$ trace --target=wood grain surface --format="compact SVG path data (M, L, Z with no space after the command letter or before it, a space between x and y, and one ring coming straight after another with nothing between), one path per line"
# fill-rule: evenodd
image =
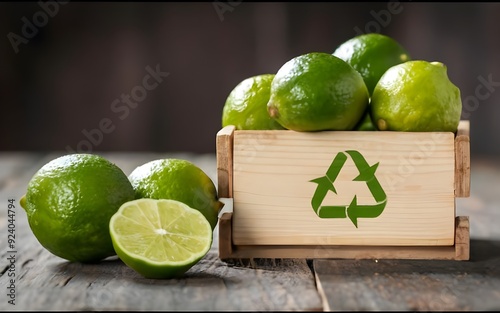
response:
M287 131L238 131L234 131L233 169L233 192L235 212L233 218L234 243L238 245L282 245L292 244L309 245L328 244L332 245L449 246L454 244L455 192L455 146L453 133L363 132L326 131L315 133ZM310 181L323 177L333 166L339 154L345 159L333 184L335 190L327 193L318 212L326 205L342 207L357 205L377 205L378 203L366 181L355 181L358 177L365 174L354 161L353 152L360 154L367 167L374 169L377 182L381 190L385 208L377 218L357 218L356 225L348 218L319 218L311 206L311 201L319 185Z
M16 306L9 304L6 290L9 286L10 253L7 247L7 199L15 199L17 204L30 178L41 166L62 153L0 153L0 288L0 311L31 310L103 311L108 310L192 310L269 311L286 310L299 311L322 310L410 310L415 311L500 310L500 165L498 160L482 160L471 157L471 186L470 197L457 199L456 214L470 217L470 261L387 260L291 259L243 259L228 263L221 261L217 253L217 235L211 251L182 278L171 280L144 279L114 256L96 264L71 263L52 255L39 244L30 231L24 211L17 205L15 226L16 235L15 272ZM217 170L215 155L143 153L102 153L118 165L128 174L137 166L156 158L171 157L185 158L200 166L215 182Z
M25 213L17 204L24 191L28 181L41 166L60 154L40 155L15 153L0 155L1 202L3 206L0 215L0 240L1 246L0 261L2 293L0 297L0 310L66 310L89 311L112 310L215 310L248 310L252 311L279 310L322 310L322 302L315 286L315 277L305 259L293 259L277 260L263 259L229 264L219 260L217 236L209 253L180 279L164 280L144 279L114 256L96 264L84 264L68 262L51 254L40 245L30 230ZM183 154L102 154L122 168L127 175L137 166L154 159L168 157L182 158L192 161L214 179L216 171L215 156ZM15 227L16 234L15 275L16 305L9 304L5 291L11 279L8 275L10 249L6 248L7 229L7 199L15 199L17 205Z
M471 163L471 188L470 197L457 199L457 214L470 216L471 237L469 261L387 260L314 260L314 269L318 284L318 289L325 300L325 310L378 310L425 311L496 311L500 310L500 162L496 160L485 160L477 159Z

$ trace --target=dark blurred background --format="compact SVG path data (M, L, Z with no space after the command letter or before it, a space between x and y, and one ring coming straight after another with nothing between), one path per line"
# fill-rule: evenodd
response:
M361 33L378 32L391 36L407 48L413 59L444 62L447 66L449 77L461 90L463 105L462 119L471 120L471 150L475 156L498 156L500 152L500 3L430 3L392 2L370 3L325 2L309 3L222 1L192 3L158 2L121 2L99 3L42 1L27 3L0 3L0 106L0 150L44 151L59 150L87 152L92 151L186 151L198 153L215 153L215 135L221 127L222 107L230 91L244 78L263 73L274 73L288 60L301 54L314 51L331 53L342 42Z

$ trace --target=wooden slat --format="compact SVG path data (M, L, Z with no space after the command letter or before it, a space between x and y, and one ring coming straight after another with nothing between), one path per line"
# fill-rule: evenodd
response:
M297 258L318 259L325 258L348 259L432 259L455 260L455 246L414 246L410 247L404 246L317 246L315 247L300 245L278 246L268 245L234 246L231 255L224 258L228 259L249 258Z
M464 120L460 122L457 133L455 139L455 197L470 197L470 181L471 177L470 166L470 124L468 120Z
M500 183L500 169L496 159L486 162L476 160L473 164L471 197L457 200L457 213L471 216L470 262L439 260L342 259L324 258L311 261L314 271L312 275L306 261L302 259L256 259L248 265L221 262L217 253L217 236L211 251L181 279L165 280L144 279L114 257L97 264L70 263L53 256L41 247L31 233L23 212L19 211L16 216L16 232L19 246L16 265L17 306L10 306L5 295L0 303L0 310L75 310L79 311L104 310L251 310L264 311L274 310L307 311L314 310L439 311L498 311L500 300L500 241L498 226L500 201L498 190ZM28 180L45 158L27 156L24 160L24 170L11 173L8 184L0 186L0 193L18 198ZM109 158L124 168L130 169L157 156L170 156L170 154L150 154L129 156L121 153L110 153ZM215 177L215 159L190 155L188 159L207 169ZM0 211L0 232L6 240L5 219L5 201L4 209ZM0 251L0 267L3 272L8 264L6 249ZM6 271L0 278L0 286L8 286L8 277ZM458 244L461 232L458 226L456 236ZM323 292L323 299L319 299L318 292ZM313 275L316 276L316 290ZM457 225L463 225L459 219Z
M233 198L219 198L219 201L224 204L219 214L217 230L218 240L219 254L219 258L223 260L226 259L230 259L233 253L232 232L232 225L233 203Z
M216 142L217 164L217 175L218 197L223 198L231 198L233 195L233 136L235 128L234 126L226 126L217 133Z
M313 261L318 291L322 296L325 310L345 310L349 311L360 310L434 311L479 310L494 311L498 310L500 283L496 278L500 274L498 265L500 261L499 244L497 233L498 209L499 201L497 187L500 183L499 176L498 162L491 163L476 163L473 174L476 190L470 198L457 201L457 212L471 214L474 233L477 238L469 241L468 237L464 240L460 225L469 225L469 218L461 216L457 217L455 259L462 259L459 255L468 255L470 250L471 262L461 262L441 260L389 260L375 259L365 260L317 259ZM466 245L466 253L461 252L461 242ZM248 255L239 255L239 257L248 257Z
M233 165L234 169L233 184L234 211L233 226L233 243L238 246L251 245L374 245L378 246L395 245L403 246L418 245L452 246L454 242L455 214L454 179L454 133L350 132L329 132L305 133L289 131L236 131L234 134ZM370 166L378 163L376 177L387 195L387 205L381 215L376 218L360 218L357 229L348 218L319 218L311 207L311 200L318 185L309 181L325 175L336 154L347 150L356 150L362 154ZM359 204L371 204L375 201L365 182L352 181L360 172L349 158L334 183L337 193L329 192L324 205L349 205L355 195Z
M500 307L500 286L499 275L500 253L498 240L484 239L473 239L471 243L471 262L463 262L440 260L357 260L319 259L313 261L313 266L317 281L318 290L322 296L325 310L347 311L497 311Z
M325 258L348 259L406 259L439 260L469 260L469 217L459 216L455 218L456 231L455 232L455 240L456 244L452 246L357 246L335 245L318 245L314 246L302 245L228 245L231 241L231 225L230 221L232 214L226 213L219 221L224 223L218 225L225 225L219 231L223 230L223 236L225 245L220 254L222 259L257 258L297 258L320 259Z
M220 260L215 247L201 260L179 279L160 280L148 279L142 277L115 257L110 258L97 264L84 264L68 262L52 255L36 244L35 239L27 237L23 242L24 247L17 254L16 286L17 293L16 310L81 311L93 311L116 310L139 311L157 310L162 311L228 311L268 311L290 310L309 311L322 310L322 304L316 289L313 275L305 259L291 259L272 261L263 259L253 261L251 265L246 266L229 264ZM9 305L4 295L4 301L0 302L0 310L12 311L13 306ZM8 278L5 274L0 279L1 286L8 286ZM2 258L8 257L1 253ZM25 227L18 230L25 231Z
M469 260L470 256L470 228L469 217L463 216L458 216L455 221L456 222L455 245L455 260Z
M243 310L258 311L278 311L282 310L299 311L311 311L322 310L322 304L316 289L313 275L305 259L270 260L255 260L250 266L234 265L223 262L219 259L215 247L180 279L158 280L144 278L116 258L111 258L96 264L84 264L67 262L34 245L34 241L24 242L31 251L24 249L18 253L17 273L21 278L16 281L17 297L15 310L84 311L123 310L132 311L147 311L151 310L168 311L239 311ZM9 305L4 295L0 310L12 311L14 307ZM7 286L8 276L0 277L0 285Z
M9 305L6 293L12 277L8 277L9 257L8 251L4 245L0 253L0 285L5 291L1 297L0 310L5 311L21 310L32 311L103 311L110 310L145 311L149 310L170 311L182 310L193 311L239 311L243 310L258 311L276 311L280 310L301 311L322 310L322 303L316 289L314 277L305 259L268 260L254 260L250 266L235 265L223 262L219 259L217 236L208 254L179 279L161 280L147 279L142 277L114 256L96 264L84 264L68 262L51 254L40 245L30 230L25 212L18 207L15 220L16 240L15 285L16 289L16 306ZM174 154L136 154L127 159L127 154L115 153L107 153L106 157L121 167L130 170L143 163L162 157L182 157L207 170L211 178L215 178L216 159L214 155ZM57 155L48 155L27 166L24 172L16 172L15 181L1 187L1 193L11 195L18 200L30 178L37 169ZM0 242L4 243L7 238L6 223L6 199L2 199L3 208L0 212Z
M223 213L219 219L218 224L219 251L219 258L223 260L232 258L233 254L232 237L232 213Z

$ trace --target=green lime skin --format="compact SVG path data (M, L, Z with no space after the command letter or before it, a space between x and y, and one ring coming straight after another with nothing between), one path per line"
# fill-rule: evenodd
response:
M449 80L446 66L440 62L430 62L423 60L414 60L393 66L382 76L374 90L371 103L371 112L373 120L379 130L384 130L416 132L431 132L446 131L456 132L460 121L462 106L460 89Z
M391 37L382 34L374 33L369 33L354 37L346 41L337 47L333 54L347 62L357 70L362 76L368 89L370 95L371 95L379 79L390 67L410 60L411 58L407 50L401 44Z
M214 229L218 220L218 214L223 205L217 198L217 192L214 184L208 175L195 165L187 160L171 158L165 158L151 161L136 168L128 177L135 191L136 199L144 198L159 199L168 199L180 201L201 212L209 222Z
M49 162L37 171L28 184L26 193L20 201L21 205L26 211L30 227L34 235L43 247L55 255L70 261L85 263L93 263L115 254L109 232L109 220L122 204L134 199L134 191L127 177L120 168L101 156L89 154L72 154L59 157Z
M285 128L296 131L350 130L354 128L361 118L367 107L369 100L368 90L360 74L352 67L344 61L328 53L312 52L294 58L284 64L277 72L271 84L271 96L267 105L269 115L275 119Z
M116 253L124 263L146 278L157 279L166 279L182 277L184 273L201 260L209 252L213 239L213 232L211 226L204 216L197 210L191 208L179 201L166 199L150 199L144 198L125 203L110 220L110 233Z
M368 108L365 113L363 117L360 121L355 127L354 130L361 131L376 131L377 129L371 118L370 112L370 108Z
M284 129L280 124L270 117L267 111L267 103L270 97L270 89L271 83L275 75L273 74L263 74L247 78L238 84L230 93L223 108L222 119L222 126L234 125L237 130L269 130Z

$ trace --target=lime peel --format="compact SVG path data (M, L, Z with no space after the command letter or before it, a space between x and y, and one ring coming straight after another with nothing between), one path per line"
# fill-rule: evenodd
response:
M218 220L218 214L223 204L218 200L216 187L210 178L203 170L187 160L171 158L152 160L151 161L137 167L128 177L135 191L136 198L167 199L176 200L184 203L192 208L199 210L208 220L214 230Z
M54 159L42 166L33 176L28 183L26 193L20 198L20 205L26 212L29 225L35 237L44 248L53 254L68 261L84 263L94 263L115 254L109 233L108 225L111 217L123 203L134 199L134 190L126 175L118 166L101 156L90 154L68 154Z
M255 76L249 77L240 82L229 94L224 105L222 113L222 126L234 125L237 130L269 130L284 129L281 125L270 116L267 111L267 104L270 97L270 87L275 74L261 74Z
M212 228L210 224L202 213L177 200L143 198L124 203L110 220L110 232L114 248L117 254L124 263L146 278L168 279L181 276L207 254L211 247L213 238ZM130 223L131 217L123 214L128 210L138 211L149 218L144 220L142 224L137 227L131 227L132 225L141 224L137 219ZM183 238L188 240L179 240L179 236ZM157 260L160 254L163 259ZM158 218L152 222L150 218ZM163 217L170 216L169 220Z
M436 61L431 62L423 60L413 60L390 67L382 76L375 87L370 104L372 118L377 122L378 130L418 132L438 132L443 131L456 132L459 123L462 110L462 103L459 88L448 78L447 69L444 63Z

